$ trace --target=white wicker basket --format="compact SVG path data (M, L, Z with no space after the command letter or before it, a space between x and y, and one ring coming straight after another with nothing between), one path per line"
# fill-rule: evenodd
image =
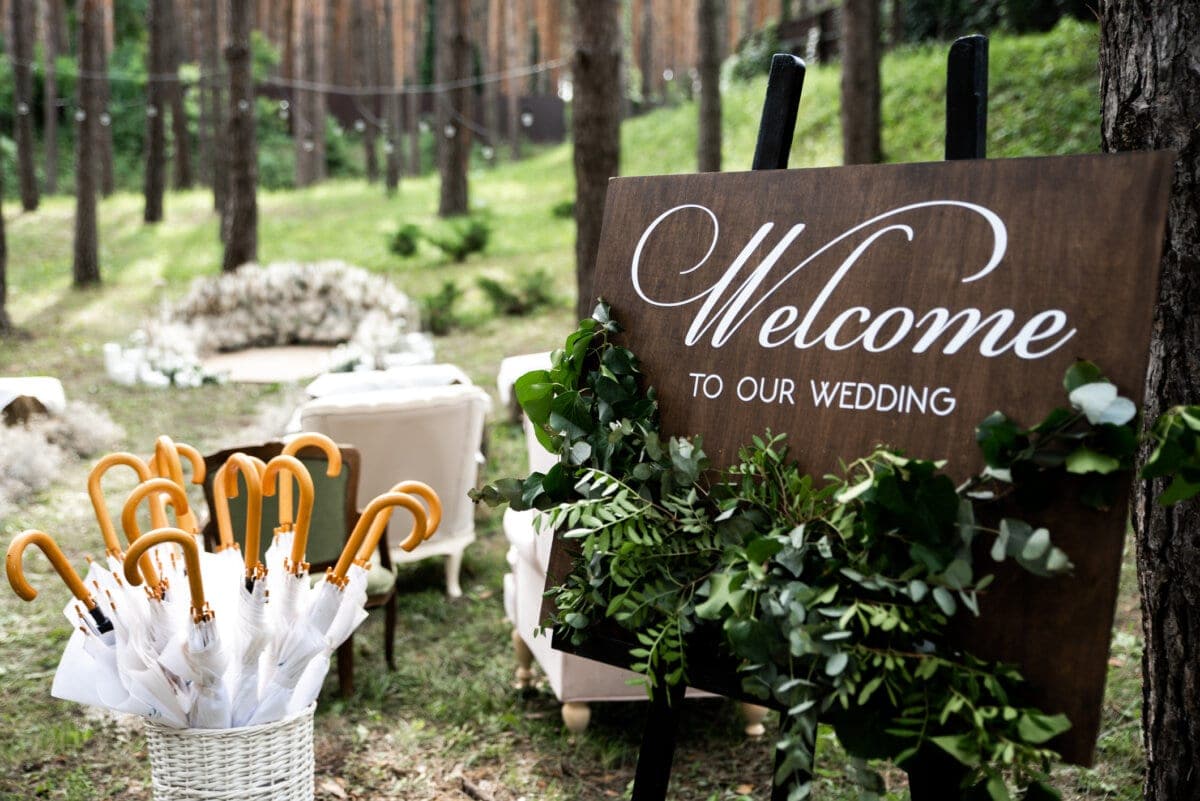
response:
M229 729L178 729L147 722L146 737L151 765L154 801L313 801L314 792L313 719L315 704L288 718L273 723Z

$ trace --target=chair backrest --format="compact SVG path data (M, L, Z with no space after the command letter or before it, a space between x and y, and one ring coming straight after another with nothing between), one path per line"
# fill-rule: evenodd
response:
M357 395L333 395L309 401L299 411L303 430L321 432L340 442L352 443L362 455L362 470L358 486L358 503L361 508L399 481L414 479L428 483L440 496L444 512L438 537L448 539L474 533L474 508L466 493L477 481L485 417L490 406L490 397L475 385L454 385L369 392ZM392 521L390 540L397 543L395 532L407 532L407 514L398 509Z
M360 453L352 447L339 446L344 466L337 477L326 476L328 462L323 452L317 447L306 447L299 452L298 457L308 470L313 480L315 499L305 557L315 572L336 562L358 517L355 499L361 467ZM209 511L209 519L204 529L205 539L211 550L219 540L216 524L212 484L216 470L234 453L240 452L267 461L282 452L283 442L273 441L265 443L227 449L205 457L206 469L204 492ZM239 475L237 496L229 500L230 515L234 536L240 547L245 548L246 490L243 478ZM278 493L271 497L264 498L259 548L264 553L271 542L278 519Z

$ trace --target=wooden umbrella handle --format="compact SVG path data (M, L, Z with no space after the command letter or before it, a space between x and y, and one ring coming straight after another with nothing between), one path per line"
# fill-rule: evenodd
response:
M36 589L25 578L22 559L25 549L31 545L37 546L46 556L74 596L90 610L97 606L82 580L58 545L49 535L39 530L29 529L16 536L9 545L6 555L6 569L8 580L15 593L25 601L32 601L38 594Z

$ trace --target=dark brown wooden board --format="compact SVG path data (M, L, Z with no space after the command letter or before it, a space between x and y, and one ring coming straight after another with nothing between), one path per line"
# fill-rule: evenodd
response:
M1141 401L1173 154L1145 153L612 179L595 275L597 292L609 302L661 403L666 434L700 434L715 465L729 464L740 445L767 429L788 433L795 458L811 473L823 474L883 443L920 457L948 459L951 474L962 479L983 466L973 435L975 425L996 408L1029 425L1066 401L1060 379L1075 358L1095 360L1127 397ZM1126 518L1124 505L1101 516L1066 501L1042 518L1077 567L1071 577L1048 580L1003 571L983 602L983 620L964 626L961 635L977 654L1021 665L1044 709L1067 713L1075 726L1054 744L1068 761L1090 764L1097 734ZM908 413L815 405L811 382L853 382L846 406L866 401L872 387L912 387L926 409L910 400ZM955 323L918 353L913 348L929 331L935 309L978 309L985 324L953 353L942 352L961 327ZM716 337L726 304L796 225L803 225L735 315L727 337ZM570 567L569 556L556 545L547 585L556 584ZM802 348L783 341L818 304ZM621 664L617 639L586 655ZM737 397L761 378L773 402ZM696 374L721 376L724 390L715 398ZM847 322L831 339L814 342L844 312ZM816 302L840 268L850 263L822 306ZM772 315L791 326L767 327L766 348L759 336ZM858 336L886 314L870 341ZM730 271L740 253L747 256L739 272ZM1013 337L1026 326L1022 353ZM907 337L895 336L911 320ZM870 239L855 261L851 254ZM758 247L746 246L760 232Z

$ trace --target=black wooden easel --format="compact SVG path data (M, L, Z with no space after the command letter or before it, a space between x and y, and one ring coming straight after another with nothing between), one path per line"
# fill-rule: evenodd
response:
M979 35L960 38L953 43L948 56L945 155L946 160L985 158L986 146L988 39ZM757 170L786 169L793 139L806 66L800 58L789 54L776 54L772 61L752 169ZM657 691L652 699L638 759L631 801L665 801L676 741L681 702L686 688L678 685L667 692ZM958 801L962 766L940 751L921 755L909 765L910 794L914 801ZM776 785L772 792L772 801L786 801L786 786ZM554 647L562 648L558 637ZM597 653L580 654L596 658Z

